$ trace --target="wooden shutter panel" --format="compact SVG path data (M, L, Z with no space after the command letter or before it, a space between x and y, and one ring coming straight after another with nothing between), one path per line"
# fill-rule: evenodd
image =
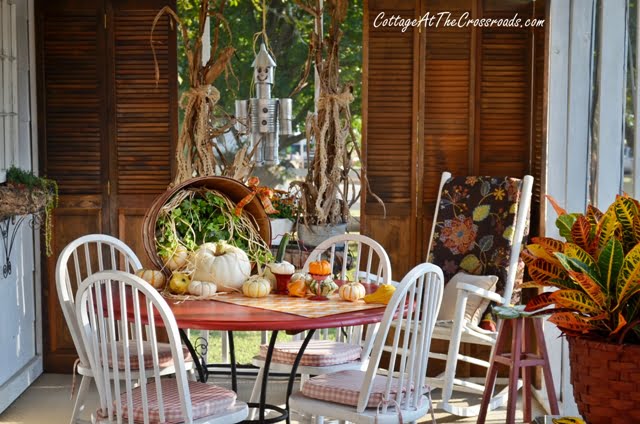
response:
M158 11L165 5L175 8L175 1L139 0L134 1L114 0L112 6L113 80L114 109L112 115L114 165L111 169L114 184L116 211L112 216L118 220L112 224L121 239L128 243L139 255L143 264L150 265L144 252L141 229L144 215L156 196L166 190L172 178L172 167L177 129L177 90L176 31L172 29L166 16L160 19L154 32L154 40L161 78L156 85L153 57L150 41L152 23Z
M80 10L66 10L63 15L53 10L42 21L42 69L44 85L42 89L44 109L45 113L41 114L41 122L44 121L44 131L47 148L45 160L45 173L58 182L60 194L100 194L102 190L102 168L101 159L105 130L101 114L102 103L105 96L102 76L104 63L99 57L98 52L104 49L103 39L97 30L100 22L95 8Z
M442 171L448 170L457 175L466 174L469 166L470 110L472 39L472 27L462 28L437 27L433 26L426 29L425 70L424 143L424 193L425 199L435 200ZM429 2L428 11L432 16L442 12L452 12L452 18L457 19L465 12L472 13L469 1L450 2L441 0L436 2Z
M480 56L480 104L476 115L479 123L478 158L478 171L480 175L506 175L520 177L527 172L529 161L530 135L530 92L531 88L529 29L522 28L490 27L481 29ZM513 5L490 1L485 1L483 16L494 18L512 18L515 11Z
M107 177L107 129L104 106L106 95L105 64L105 41L103 25L102 2L70 0L53 2L36 1L38 69L38 107L41 172L57 181L59 188L59 206L54 210L53 223L52 255L46 259L43 274L46 342L44 359L46 371L69 372L77 354L58 301L55 276L56 261L61 250L71 241L85 234L109 231L105 212L108 202L104 188Z
M394 14L407 18L413 18L417 14L414 1L371 1L365 11L364 59L365 74L363 91L364 148L363 152L365 167L371 190L385 202L386 219L383 215L382 209L372 196L367 196L364 208L366 217L361 224L362 231L379 242L390 252L395 275L401 275L410 269L415 257L399 247L415 243L415 192L415 136L416 84L417 35L410 29L403 33L399 27L374 26L374 22L379 13L386 12L387 18Z
M118 194L158 194L166 189L171 179L171 164L173 156L172 141L171 111L175 97L170 94L171 88L168 80L176 75L169 70L170 63L176 64L169 59L168 49L173 31L170 31L167 17L162 18L154 33L154 39L157 43L157 56L161 78L157 85L154 76L153 57L150 45L150 32L152 23L158 9L128 10L119 8L114 11L115 121L115 134Z

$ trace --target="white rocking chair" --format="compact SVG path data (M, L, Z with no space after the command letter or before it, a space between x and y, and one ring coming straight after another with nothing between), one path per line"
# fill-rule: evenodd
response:
M482 394L485 390L484 379L463 379L456 376L458 360L489 369L489 361L459 352L461 343L495 346L497 332L483 329L469 317L475 313L469 310L469 306L478 308L476 316L481 315L490 301L500 304L507 304L511 302L515 282L517 277L520 251L528 222L533 178L527 175L521 180L505 177L453 177L446 171L442 176L433 224L427 260L442 267L447 281L460 270L473 274L496 274L498 278L498 292L466 282L457 282L450 304L455 303L453 320L437 322L432 338L449 341L447 354L430 352L430 357L446 361L445 372L429 382L431 387L442 387L442 399L438 407L458 416L478 416L480 409L480 403L467 406L458 406L451 403L453 391ZM505 389L491 398L489 410L505 405L507 393ZM449 290L445 289L445 304Z

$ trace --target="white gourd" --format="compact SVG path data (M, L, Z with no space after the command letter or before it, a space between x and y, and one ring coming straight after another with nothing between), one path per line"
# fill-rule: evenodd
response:
M348 301L354 302L362 298L366 295L366 290L364 286L358 282L350 282L342 285L339 290L339 294L342 299Z
M290 275L295 273L295 266L290 263L286 261L280 261L282 262L271 263L266 266L273 274L277 274Z
M245 296L255 298L265 297L270 293L271 289L271 284L266 278L256 275L252 276L246 280L242 287L242 291Z
M251 265L248 256L242 249L232 246L225 242L217 242L215 243L205 243L199 247L192 257L192 261L193 272L192 279L195 280L215 283L219 292L232 291L239 291L247 278L251 272Z
M135 275L141 278L158 290L164 289L166 281L165 275L161 271L148 269L140 269L136 271Z
M178 244L174 252L171 252L171 257L168 258L164 257L163 258L166 267L173 271L180 269L186 265L188 256L188 251L186 247Z
M217 291L217 287L215 283L199 281L198 280L194 280L189 284L188 289L189 293L197 296L206 297L214 295Z

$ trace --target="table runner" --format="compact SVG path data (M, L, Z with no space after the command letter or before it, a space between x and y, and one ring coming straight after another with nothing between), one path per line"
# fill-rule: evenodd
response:
M250 298L238 293L230 293L216 297L212 300L223 302L269 310L297 315L309 318L316 318L348 312L368 309L386 307L382 304L368 304L361 300L354 302L343 301L338 294L331 294L328 301L313 301L306 298L291 297L284 295L278 295L272 294L266 297L260 298Z

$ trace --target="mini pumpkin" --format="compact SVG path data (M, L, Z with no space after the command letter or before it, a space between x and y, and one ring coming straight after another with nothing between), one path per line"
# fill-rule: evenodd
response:
M188 293L199 296L206 297L214 295L217 291L217 285L214 283L195 280L189 284L188 289Z
M328 296L337 290L338 288L337 284L330 278L326 278L328 279L317 281L319 280L313 280L308 286L309 293L314 294L312 295Z
M173 252L168 252L167 256L163 256L162 258L165 266L172 271L174 271L183 268L187 263L189 252L186 247L182 245L178 245Z
M286 261L282 261L280 262L267 264L267 268L271 271L272 274L291 275L295 273L295 266L290 263Z
M158 290L164 289L166 282L165 275L161 271L148 269L141 269L136 271L135 275L141 278Z
M269 281L265 278L259 275L255 275L250 277L246 280L242 286L242 291L245 296L255 298L265 297L270 294L271 289L271 285Z
M331 275L331 267L330 263L326 260L322 260L320 261L314 261L309 264L309 273L316 275Z
M349 282L342 285L339 290L339 294L342 299L351 302L355 302L362 298L366 295L366 289L361 283L357 282Z
M293 279L293 277L288 284L287 288L289 296L296 297L306 297L307 287L306 282L304 278Z
M396 287L390 284L381 284L375 292L367 295L363 298L366 303L373 303L388 304L396 289Z
M241 249L222 241L214 243L205 243L200 246L193 256L192 260L193 272L192 279L200 281L215 282L219 291L236 291L240 289L243 283L251 273L251 265L247 254Z

